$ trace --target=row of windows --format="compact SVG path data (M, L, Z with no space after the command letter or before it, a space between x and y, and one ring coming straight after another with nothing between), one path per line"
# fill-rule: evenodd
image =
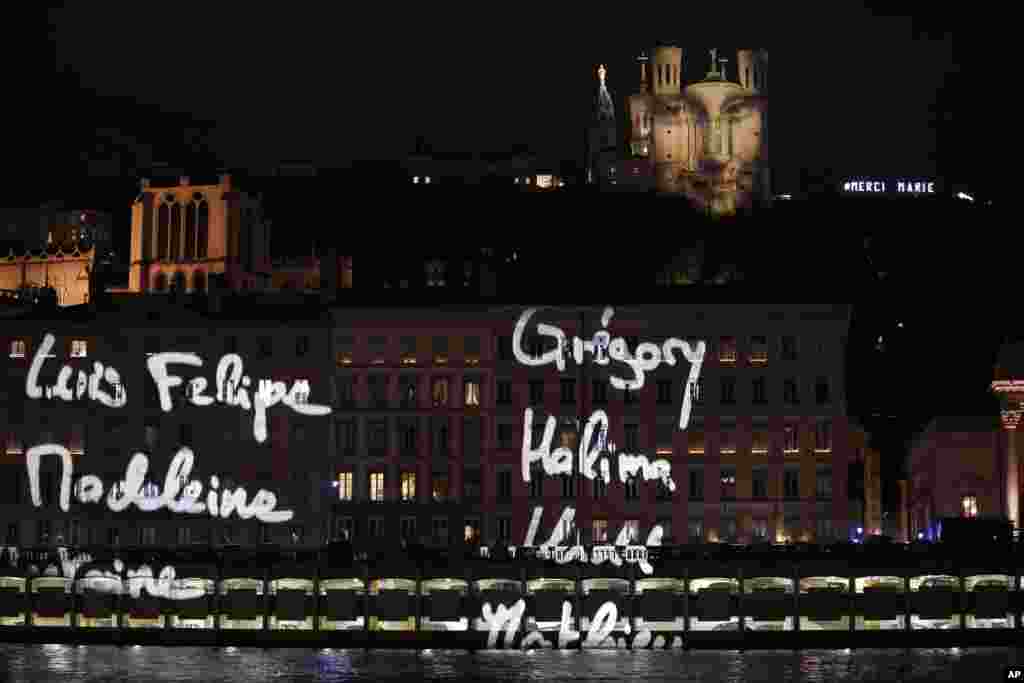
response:
M301 543L305 535L303 527L296 525L283 529L275 529L276 525L260 524L253 526L223 524L214 529L206 525L176 525L172 536L155 527L145 526L134 529L84 523L79 520L44 520L35 521L35 541L41 545L80 546L93 544L100 545L117 546L121 544L152 546L173 543L180 545L219 543L223 544L272 543L287 538L293 543ZM17 546L28 540L23 538L21 523L8 523L5 542L11 546Z
M68 348L68 358L87 358L89 345L87 340L79 339L71 339ZM9 345L9 358L26 358L29 351L29 342L24 339L12 339ZM264 357L271 357L274 353L274 337L259 336L255 340L259 354ZM311 346L311 339L309 335L297 335L295 339L295 356L305 356L309 353ZM159 337L145 337L144 342L144 349L147 355L167 350ZM237 335L224 336L224 353L238 353L239 345ZM196 345L201 344L201 337L186 339L179 339L176 343L188 345Z
M831 466L817 467L815 475L815 497L820 500L831 500L833 493L833 475ZM420 501L417 471L402 471L400 475L399 500L406 502ZM367 501L383 503L386 499L386 473L382 471L370 471L367 483ZM446 502L452 495L447 474L434 472L430 478L429 499L435 502ZM800 500L800 473L798 468L788 467L783 470L782 487L782 498ZM762 467L752 469L751 499L769 499L769 469ZM690 468L688 472L688 499L701 502L704 498L706 476L702 468ZM729 466L720 469L720 499L725 500L736 500L736 468ZM478 500L482 497L480 470L467 469L463 484L463 499ZM354 474L351 470L338 473L334 486L341 501L354 501ZM580 476L561 475L559 479L563 498L575 498L583 493L585 481ZM510 501L512 497L512 471L503 470L496 473L494 493L497 499ZM543 498L544 472L537 466L533 471L529 485L529 498ZM625 484L625 500L636 500L640 498L640 482L638 477L631 477ZM591 496L596 499L608 498L608 486L600 477L591 482ZM658 501L671 501L671 492L659 481L654 495ZM977 509L975 500L973 510Z
M161 203L157 211L156 256L158 260L197 259L206 258L209 228L209 208L207 202L197 192L192 203Z
M367 339L367 353L372 365L385 365L388 352L388 338L383 336L372 336ZM418 364L418 341L416 336L401 336L399 340L399 356L402 365L410 366ZM355 345L355 338L351 336L343 336L336 339L337 353L337 365L346 366L353 364ZM447 365L449 361L449 338L438 336L431 339L430 354L435 364ZM469 365L477 365L480 361L480 337L465 337L463 346L465 363Z
M579 531L579 542L587 544L603 544L619 541L617 529L624 535L627 544L642 543L651 529L642 529L638 519L630 518L614 522L606 518L595 518L580 528L572 523L561 530L566 538L576 539ZM663 529L662 541L701 543L706 541L737 542L739 538L739 526L735 517L723 517L718 529L707 529L702 517L691 517L687 522L686 537L675 537L671 518L659 518L654 523ZM355 540L365 535L370 538L384 538L394 532L389 527L394 521L384 517L370 517L365 520L365 527L360 531L353 517L339 516L334 521L334 537ZM755 542L766 542L770 540L795 540L806 535L800 517L785 517L782 522L775 539L769 539L770 522L767 518L752 519L750 533ZM449 517L431 517L428 533L431 543L446 546L451 542ZM506 515L494 517L492 538L495 542L512 543L512 518ZM421 538L418 517L404 516L399 519L398 532L402 538L411 541ZM476 516L463 519L463 540L469 544L482 541L481 522ZM832 519L819 517L815 522L815 536L820 541L834 540L835 534Z
M747 362L752 365L765 365L769 359L768 336L756 335L750 337L745 352ZM389 338L385 336L371 336L366 339L366 351L373 364L386 364L389 352ZM739 346L736 337L723 336L719 338L717 345L717 357L722 364L735 364L740 357ZM418 338L414 336L400 336L399 341L399 356L402 364L415 364L418 359ZM526 337L523 341L523 351L533 357L539 357L552 348L554 343L551 339L535 335ZM337 341L339 365L352 365L357 339L353 336L341 336ZM781 360L794 361L798 359L798 344L796 336L781 336L778 356ZM436 336L431 339L430 351L434 359L446 363L449 353L449 336ZM511 362L515 359L511 337L499 337L496 342L498 360ZM480 361L481 337L471 336L464 339L466 357ZM635 352L640 342L638 336L626 336L625 340L629 349ZM817 344L817 351L821 356L825 353L824 344ZM442 276L431 271L430 277L436 279ZM708 349L710 353L712 344L708 342Z
M706 343L706 358L714 356L723 364L736 364L742 354L737 337L719 336L717 343L694 335L688 339L692 343L703 339ZM754 335L749 337L743 351L747 363L754 366L767 364L769 360L769 346L768 337L763 335ZM523 338L523 351L533 357L540 357L555 346L552 339L534 335ZM798 361L798 337L790 335L784 335L779 338L778 356L781 361ZM512 337L499 337L497 344L499 360L508 361L514 360ZM639 336L624 336L629 351L635 352L640 343ZM825 355L826 349L824 343L819 342L815 348L818 355Z
M383 406L388 403L388 387L392 377L385 374L370 374L366 376L368 398L372 405ZM449 377L433 377L430 384L430 401L435 408L452 408L451 381ZM419 406L418 392L419 380L416 376L406 375L398 378L399 386L398 401L402 406L413 408ZM656 402L661 405L672 405L683 398L680 382L672 380L656 380ZM481 380L478 376L463 379L463 406L478 407L482 404ZM357 375L348 375L338 378L339 402L344 405L356 404ZM559 397L562 405L574 405L582 398L577 395L577 380L569 378L559 379ZM720 381L720 401L722 405L737 405L737 380L733 377L722 377ZM792 406L801 405L798 379L786 379L783 383L783 403ZM496 405L513 405L513 381L499 379L496 384ZM829 381L820 376L815 383L814 399L817 406L828 406L832 400ZM752 380L752 404L766 405L768 401L767 378L760 377ZM604 380L592 380L591 402L600 405L609 403L609 383ZM528 402L532 405L543 405L545 396L545 380L529 380L528 385ZM691 401L696 405L705 405L705 381L700 379L689 386ZM624 404L638 403L638 391L622 391Z
M418 418L369 419L363 428L366 434L368 448L372 451L386 449L390 438L402 452L415 452L419 449L420 422ZM355 451L360 425L359 420L350 419L337 422L337 443L344 451ZM831 420L819 420L814 425L813 448L816 453L831 453L833 446ZM517 450L522 442L517 436L515 424L499 421L496 425L496 445L499 450ZM553 438L553 446L577 450L577 428L573 419L562 420ZM785 454L796 454L801 452L801 429L799 423L788 423L783 426L780 447ZM658 425L655 434L655 449L660 456L672 455L676 424L664 423ZM768 454L771 450L771 434L767 425L759 422L751 433L750 452L755 455ZM686 452L692 455L702 455L707 452L706 433L698 421L688 427ZM431 423L429 428L430 442L436 451L447 451L449 443L448 420L442 419ZM478 448L484 437L481 418L463 418L464 445ZM729 455L739 453L736 426L727 426L718 432L717 444L719 453ZM644 449L640 439L640 424L626 422L623 426L624 443L620 447L627 452L639 452ZM531 446L539 447L544 438L545 424L537 423L532 426ZM596 436L605 444L608 439L607 432Z
M77 339L72 339L68 348L68 354L70 358L86 358L88 355L88 344L87 340ZM28 342L23 339L15 339L10 341L9 354L10 358L26 358L28 351Z

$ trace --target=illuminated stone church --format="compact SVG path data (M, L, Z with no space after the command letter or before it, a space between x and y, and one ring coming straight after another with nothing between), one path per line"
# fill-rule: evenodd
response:
M757 205L771 196L768 148L768 52L764 49L742 49L737 52L735 69L728 68L729 61L716 50L710 50L709 70L702 80L683 86L684 52L681 47L659 46L640 58L641 72L640 92L629 97L627 104L631 126L630 144L633 159L646 160L650 165L658 193L684 195L699 209L718 215L728 214ZM708 57L693 55L697 59Z
M129 292L160 292L165 291L194 292L208 290L211 278L223 278L224 288L234 290L263 290L271 285L270 236L269 222L264 218L259 199L232 186L231 175L220 175L217 184L192 184L189 177L182 177L168 187L143 179L141 192L132 206L132 223Z

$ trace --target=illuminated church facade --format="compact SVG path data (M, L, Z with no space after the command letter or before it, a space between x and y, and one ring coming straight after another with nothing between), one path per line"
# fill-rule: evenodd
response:
M235 290L266 289L272 281L270 254L270 225L263 215L259 198L234 188L230 174L220 175L216 184L193 184L187 176L169 184L143 180L141 192L132 206L132 222L129 291L138 293L161 292L171 289L182 292L205 291L211 278L223 278L225 288Z
M728 69L728 59L719 56L718 50L711 50L709 71L701 81L683 84L685 50L672 46L659 46L640 57L641 74L640 91L628 98L627 105L630 124L630 149L633 159L646 162L658 193L684 195L698 208L714 215L726 215L756 206L771 197L771 175L768 163L768 52L764 49L742 49L737 52L735 73Z

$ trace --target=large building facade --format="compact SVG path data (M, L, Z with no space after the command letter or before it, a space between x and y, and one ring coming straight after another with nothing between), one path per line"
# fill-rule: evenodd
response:
M58 320L36 313L5 324L5 383L0 409L8 497L1 508L8 545L316 544L343 535L368 546L419 542L429 546L489 545L804 542L843 540L870 524L878 512L847 498L851 467L871 456L863 432L845 416L843 362L848 307L824 305L661 305L607 308L448 307L444 309L340 306L328 310L297 295L251 295L192 305L163 297L121 296L117 312L76 308ZM181 509L192 484L199 503L214 492L219 515ZM288 510L287 519L253 513L256 498L264 508L273 497L272 510ZM555 356L557 329L567 338L562 356ZM182 448L193 453L191 471L184 470ZM264 423L259 417L258 394L268 407ZM260 378L282 383L273 395ZM641 364L642 383L627 360ZM238 514L240 494L249 512Z
M434 312L425 310L336 311L334 342L337 392L335 532L382 543L397 537L444 545L466 541L518 545L558 538L596 544L624 539L642 544L657 525L666 543L846 540L880 516L876 483L870 506L850 502L846 494L852 464L874 461L863 432L845 416L842 352L849 311L843 306L708 305L614 308L610 329L634 354L641 340L660 346L670 338L708 342L698 381L689 384L691 363L661 364L636 390L618 390L612 380L625 366L614 362L601 364L529 360L552 352L554 341L536 326L550 325L588 341L602 328L603 309L544 308L528 321L517 343L515 326L526 308ZM566 473L540 453L565 448L575 455L586 438L585 425L598 410L608 417L606 432L586 445L610 455L609 482L590 478L581 459ZM661 480L624 476L622 451L669 463L674 488ZM689 426L679 429L684 403L690 407Z
M999 400L999 414L959 417L942 416L934 419L913 443L910 455L907 513L912 537L935 539L941 535L940 520L952 517L987 517L1007 520L1017 529L1021 523L1022 475L1017 440L1017 432L1024 407L1024 344L1011 342L1000 349L991 388Z
M257 296L205 310L163 297L118 296L109 312L82 307L64 308L58 316L39 312L4 321L3 391L0 400L0 426L5 493L0 510L7 545L155 546L278 543L321 544L326 531L316 527L325 497L317 488L326 479L330 385L324 381L329 337L318 308L305 307L301 299L277 302ZM203 509L186 510L183 500L189 496ZM177 500L174 511L164 498Z

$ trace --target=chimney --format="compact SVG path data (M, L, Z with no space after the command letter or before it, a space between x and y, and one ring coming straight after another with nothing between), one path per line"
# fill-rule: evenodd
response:
M219 184L223 187L225 191L231 191L231 175L227 173L223 173L219 175Z
M149 189L150 185L150 179L148 178L142 178L140 183L141 189L142 190L144 191Z
M179 184L182 186L189 186L190 184L190 178L187 176L180 176L179 179Z

